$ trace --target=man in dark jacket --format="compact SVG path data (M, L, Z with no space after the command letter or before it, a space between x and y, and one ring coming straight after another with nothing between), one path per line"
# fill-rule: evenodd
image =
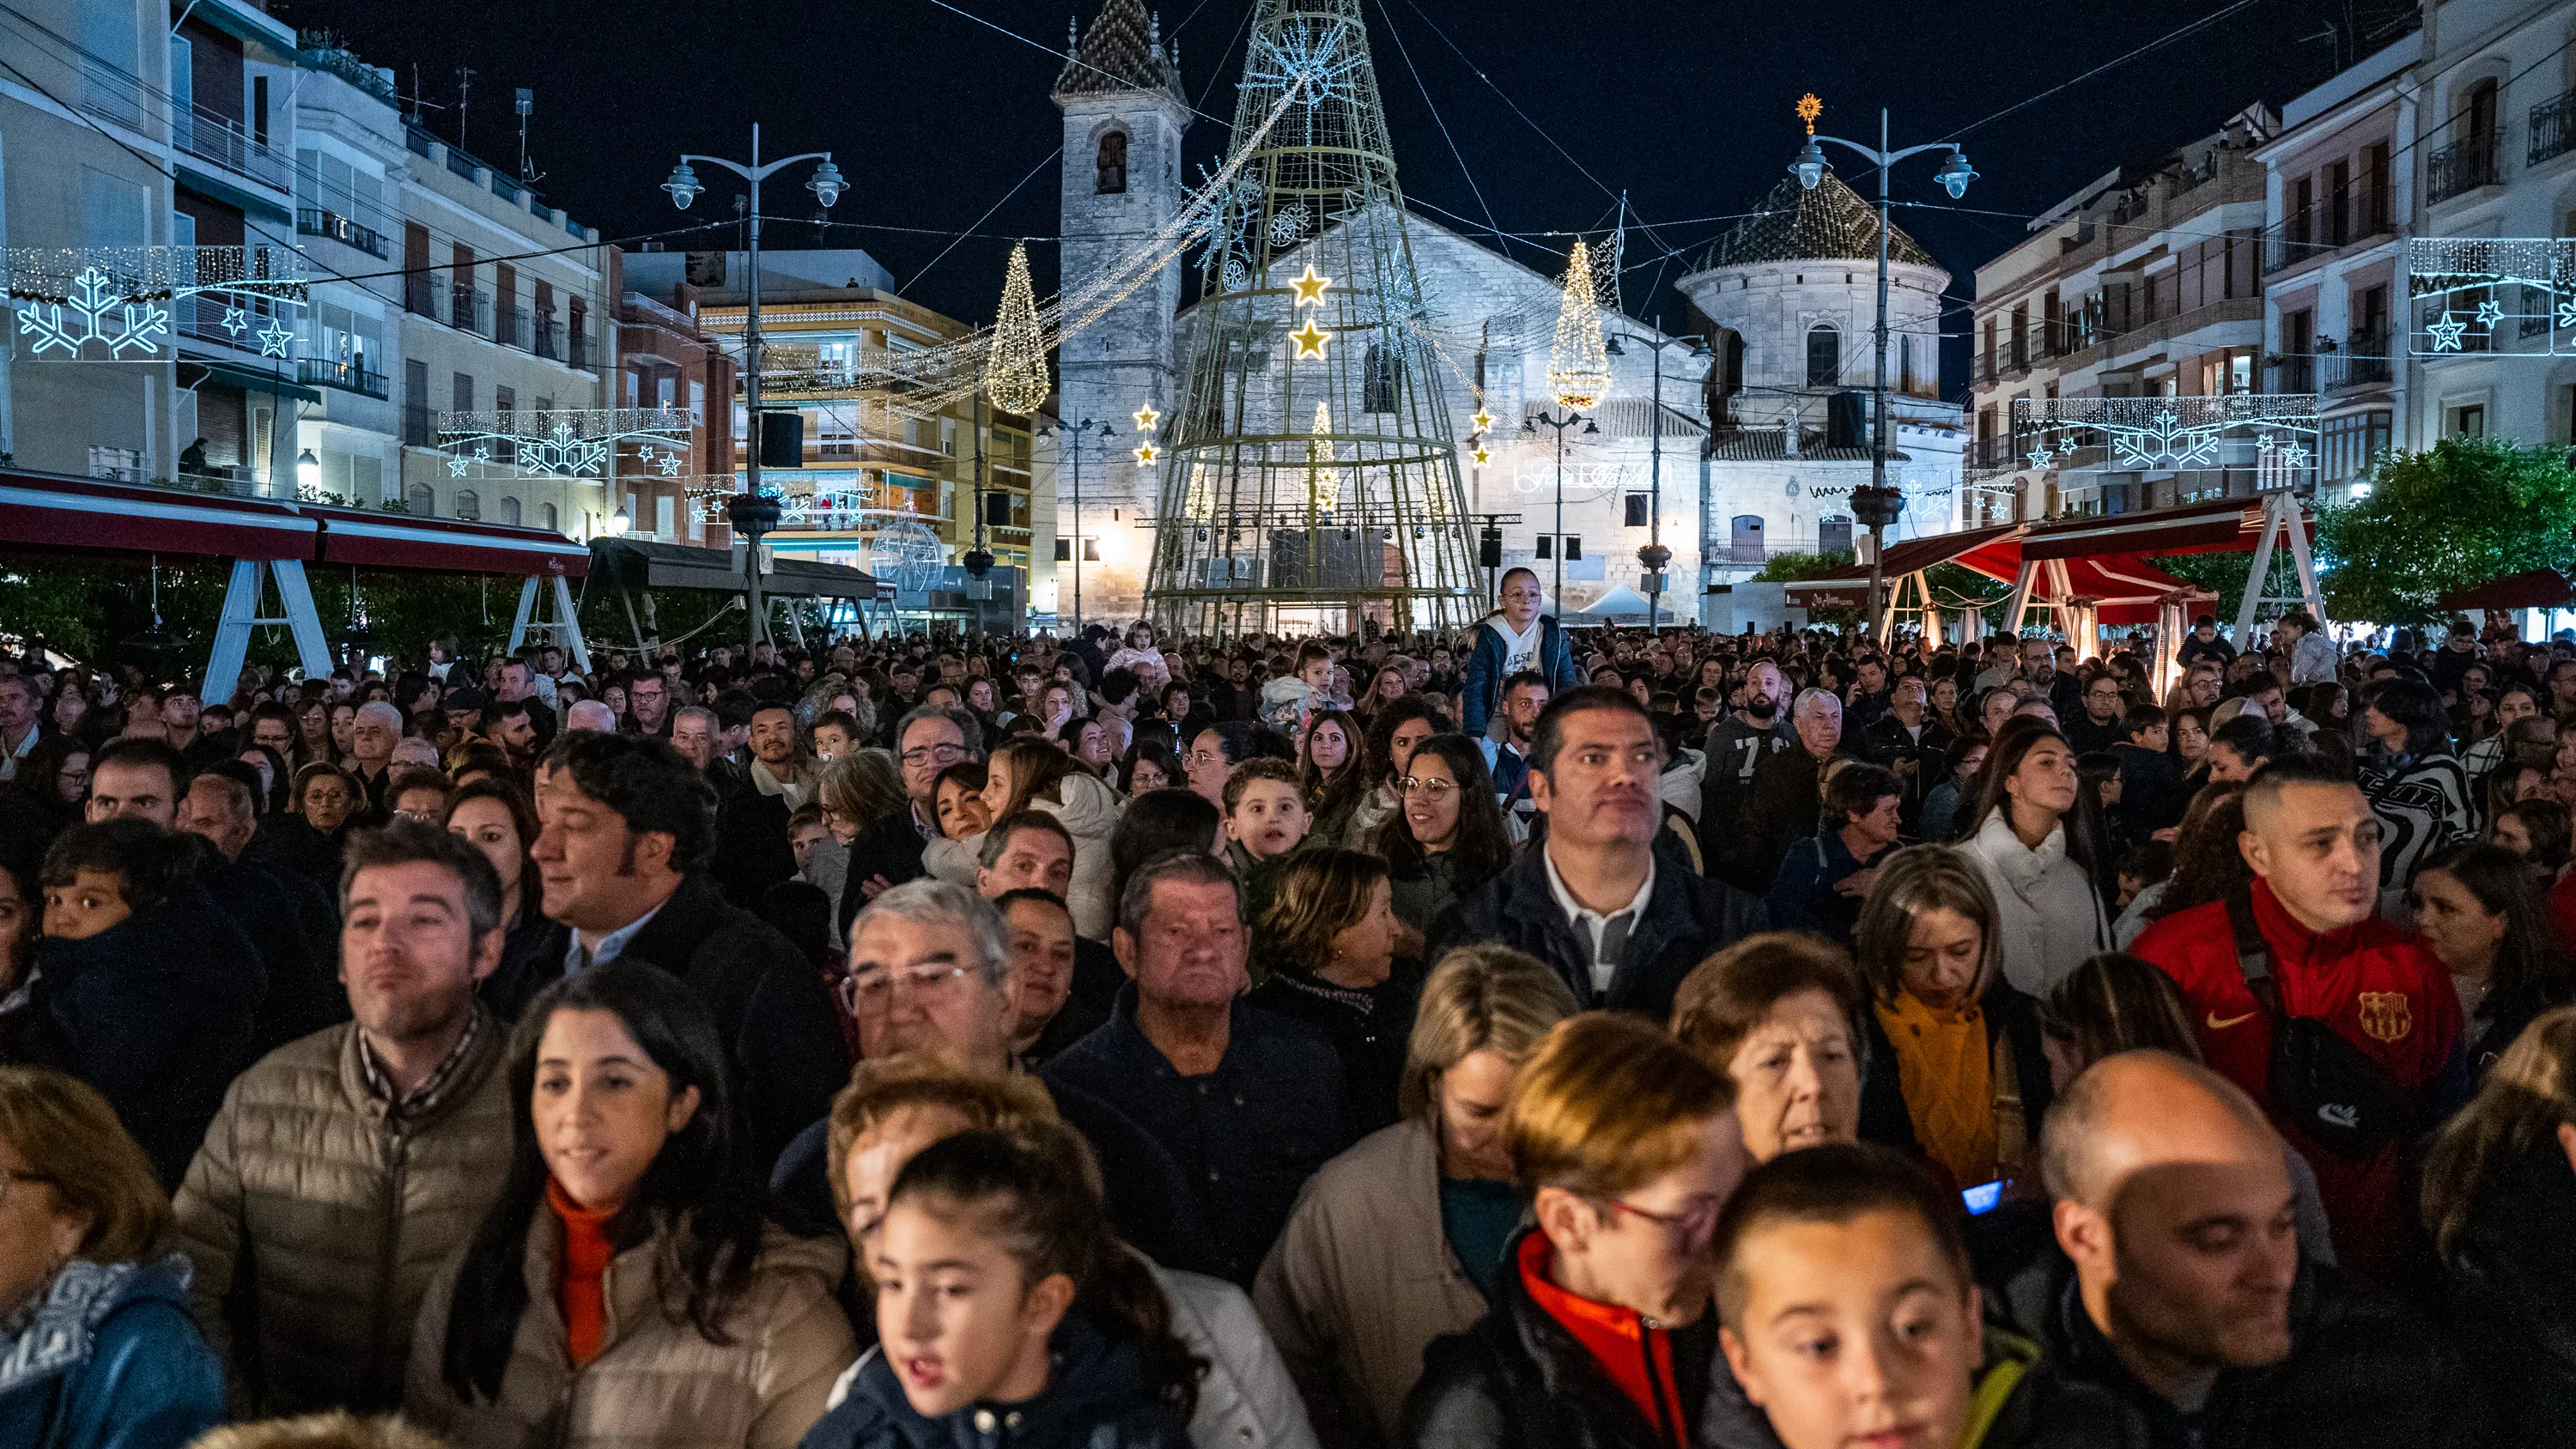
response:
M1125 890L1113 942L1131 983L1119 993L1109 1022L1055 1056L1044 1072L1050 1087L1064 1086L1113 1105L1179 1163L1214 1242L1219 1273L1248 1288L1281 1230L1307 1178L1349 1143L1341 1091L1342 1071L1331 1042L1315 1028L1246 1005L1248 945L1239 885L1225 866L1201 852L1174 852L1139 868Z
M1766 890L1792 843L1815 834L1821 802L1820 775L1827 761L1845 752L1842 705L1829 689L1811 688L1798 693L1790 712L1798 747L1771 754L1757 767L1745 808L1734 827L1742 856L1735 878L1757 881Z
M1925 795L1941 774L1952 735L1928 710L1928 687L1921 676L1907 675L1892 686L1889 710L1868 724L1862 734L1862 750L1867 758L1895 772L1902 786L1902 814L1910 826L1919 812Z
M823 980L785 937L760 919L726 902L706 872L716 829L712 786L668 744L648 737L580 732L561 739L539 768L537 802L542 827L531 854L542 883L544 912L572 930L564 967L568 976L618 958L648 962L686 981L706 1005L741 1072L754 1146L764 1164L825 1109L849 1075L849 1053Z
M2410 1310L2299 1254L2283 1141L2251 1098L2215 1072L2161 1053L2135 1051L2098 1062L2069 1086L2046 1123L2042 1153L2057 1242L2075 1270L2043 1326L2051 1355L2070 1379L2104 1388L2127 1406L2133 1426L2121 1441L2168 1449L2224 1444L2253 1449L2479 1446L2494 1442L2488 1412L2449 1345Z
M255 795L242 781L226 773L209 772L192 779L181 802L178 823L182 830L204 843L195 874L219 907L234 919L257 948L269 978L269 991L258 1012L254 1048L258 1056L348 1017L348 1005L336 976L337 950L320 949L289 887L270 872L242 858L256 828Z
M816 796L817 771L798 740L792 707L784 702L765 702L750 713L749 763L729 770L718 788L721 799L718 849L714 872L732 903L753 910L770 887L798 875L787 824L794 810Z
M1550 823L1545 842L1460 905L1437 931L1439 948L1495 940L1547 961L1585 1005L1668 1017L1678 984L1705 956L1765 927L1763 906L1742 890L1677 869L1654 850L1662 822L1658 788L1663 753L1650 715L1627 691L1587 686L1562 696L1541 716L1533 745L1531 789Z
M844 886L839 901L839 920L844 940L855 914L875 892L924 876L922 853L926 843L939 837L936 809L936 784L939 774L953 764L982 757L982 731L972 713L960 707L924 705L903 715L893 731L908 809L889 813L851 841Z

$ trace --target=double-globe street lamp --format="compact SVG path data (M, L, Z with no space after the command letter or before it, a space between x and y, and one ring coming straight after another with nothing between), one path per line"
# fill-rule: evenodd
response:
M1052 436L1058 443L1059 468L1064 457L1069 451L1073 466L1073 537L1068 552L1074 565L1074 630L1077 637L1083 625L1082 584L1083 545L1081 480L1082 446L1085 435L1094 433L1104 443L1116 436L1112 424L1086 417L1078 423L1062 421L1039 429L1040 436Z
M1874 637L1884 637L1881 620L1884 532L1903 512L1902 492L1889 487L1884 476L1891 432L1887 403L1888 303L1889 172L1895 162L1926 152L1947 151L1947 157L1935 177L1953 199L1961 198L1977 174L1956 142L1933 142L1898 150L1888 149L1888 112L1882 107L1880 143L1875 148L1813 130L1822 103L1812 94L1800 98L1798 113L1807 123L1808 140L1788 169L1808 191L1819 186L1828 167L1819 143L1827 140L1855 152L1877 167L1877 254L1871 484L1852 490L1853 519L1871 530L1872 552L1866 622Z
M1563 530L1565 432L1576 424L1582 424L1585 435L1596 435L1599 428L1582 414L1569 408L1560 416L1543 411L1524 420L1522 427L1524 433L1535 436L1538 426L1545 425L1556 433L1556 454L1553 562L1554 581L1549 602L1562 620L1564 609L1562 598L1563 564L1566 551L1566 536Z
M760 159L760 128L756 122L752 128L752 160L747 164L705 155L684 154L662 187L679 209L687 210L704 189L690 162L702 162L732 172L749 183L746 339L744 349L748 449L745 458L745 486L729 501L727 515L733 532L745 540L750 639L754 648L768 641L767 617L760 593L759 539L777 527L782 513L777 500L761 493L761 357L759 267L761 224L760 193L762 181L784 168L810 159L821 162L805 185L823 208L831 208L847 185L828 151L802 154L764 163Z
M1650 542L1637 555L1649 581L1650 634L1660 634L1660 596L1671 551L1660 543L1660 448L1662 404L1660 400L1661 354L1666 347L1684 347L1690 357L1704 357L1708 349L1698 336L1683 337L1622 333L1605 338L1605 351L1612 356L1624 355L1623 343L1639 343L1653 352L1654 367L1650 430L1651 458Z

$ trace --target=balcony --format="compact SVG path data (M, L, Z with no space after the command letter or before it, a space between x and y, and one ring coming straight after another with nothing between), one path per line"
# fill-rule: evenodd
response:
M380 259L389 258L388 242L380 232L326 209L299 208L297 212L298 234L331 238L347 246Z
M2571 91L2533 107L2529 114L2529 137L2527 164L2536 166L2576 148L2576 91Z
M2355 337L2352 351L2328 355L2320 359L2317 390L2326 393L2340 393L2368 387L2389 385L2393 378L2393 359L2387 355L2390 339L2384 335Z
M2500 133L2472 134L2427 155L2425 178L2428 205L2436 205L2499 181Z
M175 117L173 142L177 150L278 192L293 191L293 158L250 136L238 121L197 106Z
M2332 255L2346 247L2375 240L2394 230L2385 187L2376 189L2360 188L2327 197L2325 205L2308 212L2296 213L2262 231L2261 271L2265 279Z
M2276 394L2309 394L2317 391L2317 356L2310 354L2288 354L2280 357L2268 367L2270 391Z
M306 357L297 359L298 381L308 385L327 386L382 400L389 396L385 374L365 369L363 357L341 363L323 358Z

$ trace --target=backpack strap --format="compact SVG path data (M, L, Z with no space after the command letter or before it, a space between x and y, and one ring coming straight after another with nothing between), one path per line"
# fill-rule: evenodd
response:
M2253 917L2250 891L2239 891L2227 897L2227 909L2239 969L2251 994L2277 1028L2285 1015L2279 984L2272 968L2272 954Z

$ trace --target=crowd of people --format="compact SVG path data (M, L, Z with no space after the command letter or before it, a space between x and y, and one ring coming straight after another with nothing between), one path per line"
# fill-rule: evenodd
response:
M38 654L0 663L0 1445L29 1449L1320 1449L2203 1449L2556 1443L2576 1405L2575 645L2472 627L2342 647L2302 613L2235 640L2203 617L2163 673L2146 639L1874 640L1838 632L1567 631L1519 569L1468 634L1206 639L1092 626L1070 640L930 637L473 658L457 644L315 679L254 666L233 697Z

